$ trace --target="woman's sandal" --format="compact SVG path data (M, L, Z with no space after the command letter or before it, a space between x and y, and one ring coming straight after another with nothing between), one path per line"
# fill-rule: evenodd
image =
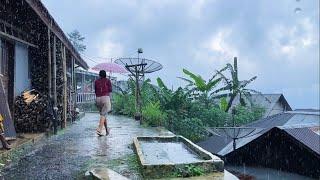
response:
M96 132L99 136L103 136L100 130L97 129Z

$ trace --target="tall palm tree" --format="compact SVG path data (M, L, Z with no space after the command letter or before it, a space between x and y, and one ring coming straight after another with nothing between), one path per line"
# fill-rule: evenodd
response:
M262 93L258 91L251 89L249 89L246 87L258 77L256 76L253 77L248 80L244 80L240 81L238 75L237 57L234 57L234 62L233 67L229 62L226 66L226 67L219 71L217 71L217 73L225 83L227 85L226 86L215 91L212 93L218 93L222 91L230 91L219 95L215 97L217 98L228 97L230 98L228 102L227 106L225 109L226 112L228 112L232 105L233 101L234 101L236 96L239 96L241 105L245 107L246 103L245 99L249 100L250 103L252 103L251 98L251 93L260 94L262 95ZM231 74L231 79L227 78L222 72L226 70L230 70L229 71Z
M183 69L184 74L185 74L191 78L192 79L188 79L183 77L177 77L189 83L187 86L188 87L192 87L192 89L190 91L191 93L196 92L200 92L202 97L204 98L205 103L206 107L208 107L210 102L210 98L212 95L213 94L209 95L209 94L217 85L221 80L223 78L216 78L217 74L215 75L207 82L199 75L195 75L195 74L185 69Z

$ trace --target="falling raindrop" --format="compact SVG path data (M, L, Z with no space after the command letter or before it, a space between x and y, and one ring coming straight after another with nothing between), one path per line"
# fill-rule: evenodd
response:
M298 7L296 8L295 8L294 12L297 14L301 12L302 10L302 9Z

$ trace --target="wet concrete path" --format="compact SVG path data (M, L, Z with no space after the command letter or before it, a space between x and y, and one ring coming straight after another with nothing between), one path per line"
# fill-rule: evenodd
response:
M107 167L131 179L139 179L141 178L136 166L132 144L133 137L138 136L172 135L171 133L161 128L148 128L140 126L138 122L125 117L113 116L109 116L109 125L111 132L109 136L98 137L95 132L98 122L99 115L94 113L88 113L82 119L56 135L47 138L36 143L33 147L29 148L15 161L3 170L3 179L83 179L85 171L95 167Z

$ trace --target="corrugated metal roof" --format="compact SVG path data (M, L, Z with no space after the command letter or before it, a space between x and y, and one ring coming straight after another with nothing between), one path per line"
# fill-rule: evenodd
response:
M196 144L199 145L201 147L214 154L219 154L217 153L232 141L232 139L226 136L221 136L215 135L210 137L206 140L198 143Z
M247 127L256 127L261 128L270 129L277 126L281 126L283 125L291 119L295 114L281 113L282 114L278 114L261 119L253 122L246 125L244 126Z
M296 109L293 111L300 112L318 112L319 114L320 110L318 109Z
M302 114L307 114L316 115L320 115L320 110L313 110L303 109L305 110L301 109L300 110L288 111L286 113Z
M319 135L311 130L310 128L294 128L292 129L282 129L286 132L300 142L309 148L313 151L320 155L320 135Z
M282 126L288 127L292 126L296 126L300 125L301 127L306 126L312 127L318 125L319 125L320 117L319 115L311 114L293 114L295 115L291 118L284 124ZM285 113L288 114L290 113Z
M262 94L264 95L256 94L252 94L251 97L252 103L261 106L265 108L267 112L272 109L272 108L279 99L281 95L282 94ZM236 106L236 105L240 104L240 97L238 96L236 96L232 104L232 106ZM248 104L250 104L250 101L249 103L247 99L246 102Z
M294 113L294 111L289 113L283 113L264 118L254 122L248 124L242 127L251 127L256 129L252 134L252 136L241 138L236 140L236 147L237 149L249 143L253 140L257 138L271 129L277 127L280 129L302 128L319 126L319 120L320 116L316 114L306 114ZM223 156L233 151L233 143L231 137L226 139L230 141L228 142L222 140L227 138L225 137L221 136L213 136L202 142L198 143L198 145L211 152L211 153ZM238 138L244 134L241 134L237 136ZM320 142L319 140L318 145L319 147ZM316 134L310 130L312 133ZM295 138L298 140L300 138ZM247 132L242 132L245 133Z
M237 149L247 144L253 140L257 138L263 134L261 133L254 133L254 135L252 136L247 137L239 139L236 140L236 149ZM217 153L218 155L225 156L227 154L228 154L233 151L233 141L230 142L223 148ZM264 130L263 132L265 132Z
M277 102L280 102L284 107L285 105L285 110L287 110L291 111L292 109L282 94L251 94L251 100L254 105L258 105L266 109L265 116L263 117L265 117L269 116L271 111L275 109L274 108ZM239 96L236 96L232 104L232 106L235 106L240 104L240 100ZM251 104L246 98L245 100L248 105L250 105Z

